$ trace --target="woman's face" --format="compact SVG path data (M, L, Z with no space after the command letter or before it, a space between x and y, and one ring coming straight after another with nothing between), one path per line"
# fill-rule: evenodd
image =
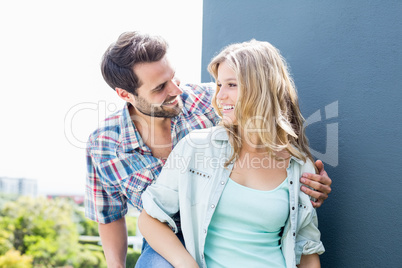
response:
M238 94L238 85L236 76L234 71L228 66L226 62L223 62L219 64L218 70L217 85L219 87L219 91L216 97L218 102L220 106L223 117L223 121L230 124L236 124L236 117L234 111L235 106L237 102Z

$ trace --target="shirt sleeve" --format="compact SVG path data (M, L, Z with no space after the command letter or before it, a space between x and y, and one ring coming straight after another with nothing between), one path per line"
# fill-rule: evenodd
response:
M210 83L190 84L185 84L185 87L188 88L203 101L206 102L211 103L213 95L215 94L216 88L216 84L211 82Z
M296 259L297 263L301 263L300 262L301 255L321 254L325 252L324 246L320 239L321 238L321 234L318 228L318 220L317 213L315 208L313 208L308 196L302 192L301 194L303 198L299 198L299 214L298 212L299 229L298 233L296 237ZM312 162L309 159L302 169L302 172L315 173L315 170Z
M204 114L208 119L210 121L215 125L220 121L220 117L215 111L212 105L212 100L216 90L216 83L202 83L200 84L185 84L182 89L188 93L187 97L184 97L184 104L188 111L192 113L199 114Z
M97 159L95 151L100 150L95 144L88 141L86 154L87 168L85 198L85 216L90 219L97 222L107 224L122 218L128 212L127 199L121 191L119 186L111 184L102 171L100 162L95 160Z
M213 107L211 103L213 97L216 90L216 83L203 83L199 84L186 84L181 88L191 96L185 104L191 105L187 108L190 110L195 109L205 114L214 111Z
M179 210L179 178L175 165L169 165L170 161L174 161L178 146L177 145L168 158L167 161L158 178L154 184L150 185L142 195L143 209L152 217L164 223L167 223L174 232L178 233L178 228L173 217Z

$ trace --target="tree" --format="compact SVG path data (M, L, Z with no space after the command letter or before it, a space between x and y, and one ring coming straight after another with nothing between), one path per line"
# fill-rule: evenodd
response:
M21 255L19 251L13 250L9 250L4 256L0 256L0 268L31 268L32 266L32 257L24 255Z
M28 255L33 257L33 263L34 267L52 267L66 265L71 263L77 253L78 233L76 226L72 220L73 211L73 207L69 201L61 199L56 199L50 200L43 198L20 197L17 201L5 203L0 214L0 223L3 234L0 233L0 239L4 238L4 234L9 234L9 245L0 250L8 249L10 244L22 254Z
M99 268L106 268L106 263L103 251L101 246L84 243L79 243L79 235L85 235L98 236L98 224L86 218L81 208L71 200L63 198L47 199L43 197L36 198L28 197L21 197L16 200L9 198L7 203L0 195L0 268L46 268L50 267ZM127 261L132 268L141 253L128 249ZM133 236L136 231L136 217L126 217L129 225L128 233Z

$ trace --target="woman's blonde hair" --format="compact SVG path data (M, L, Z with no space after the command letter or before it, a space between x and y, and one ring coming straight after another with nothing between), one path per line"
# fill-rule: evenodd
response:
M259 146L265 148L267 152L275 156L277 152L285 149L292 155L304 161L309 158L314 162L308 146L308 141L306 137L303 125L304 119L300 111L297 93L293 80L290 75L285 61L278 50L268 42L252 40L248 42L233 44L226 47L212 60L208 67L208 71L217 79L219 65L224 62L235 72L238 85L238 99L234 111L238 123L234 125L222 123L229 132L230 140L234 150L233 154L226 164L227 165L238 157L244 141L240 137L239 130L244 131L248 140L252 137L257 137ZM219 104L216 97L220 89L217 87L212 103L218 114L222 116Z

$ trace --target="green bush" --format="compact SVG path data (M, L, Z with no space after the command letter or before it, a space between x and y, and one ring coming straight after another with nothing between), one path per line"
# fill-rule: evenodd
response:
M83 244L85 245L80 245L80 249L75 259L74 267L77 268L107 268L107 266L102 247L100 246L93 245L89 244Z
M20 197L17 201L5 203L0 213L3 224L7 221L4 231L11 233L9 241L15 249L22 253L33 257L33 267L50 267L61 266L70 264L70 260L73 259L77 252L78 234L76 226L72 220L73 208L70 202L62 199L54 199L50 200L43 197L39 198L24 197Z
M128 236L134 236L136 235L137 221L137 217L130 216L126 216L125 218L126 220L126 224L127 228Z
M13 250L9 250L11 251L6 252L4 256L0 256L0 268L31 268L32 266L32 257L24 255L21 255L19 251Z
M86 268L107 268L102 246L88 243L84 241L79 241L79 235L98 236L98 224L86 218L82 210L70 200L57 198L53 199L25 197L21 197L16 200L11 199L5 200L0 200L0 268L38 268L63 267ZM134 267L140 255L139 251L128 248L127 261L127 267ZM128 235L134 236L136 232L137 217L126 216Z
M0 216L0 256L6 254L9 250L13 249L13 244L12 242L14 239L13 233L14 229L13 223L9 218Z
M128 248L126 262L126 267L129 268L134 268L135 265L137 261L140 256L141 252L139 251L137 251L131 248Z
M105 258L103 252L95 251L78 243L79 234L78 229L79 213L76 205L69 200L63 199L47 199L43 197L36 198L26 197L21 197L15 201L11 201L4 203L0 211L0 255L4 255L12 249L19 251L22 256L26 255L32 257L32 267L39 268L70 266L82 268L87 267L106 267Z
M98 223L89 219L85 217L84 212L77 209L76 208L74 217L76 224L77 222L78 231L80 235L95 236L99 236L98 227Z

